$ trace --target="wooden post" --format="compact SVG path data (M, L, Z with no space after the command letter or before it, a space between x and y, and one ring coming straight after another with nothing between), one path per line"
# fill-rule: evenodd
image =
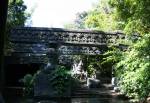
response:
M8 0L1 0L0 3L0 94L3 92L4 84L3 85L4 81L4 47L5 33L6 20L7 16L8 2ZM0 102L2 102L1 99Z

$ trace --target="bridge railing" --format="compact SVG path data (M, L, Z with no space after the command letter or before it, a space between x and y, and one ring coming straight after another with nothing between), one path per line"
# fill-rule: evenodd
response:
M27 59L33 60L35 63L37 59L37 62L42 62L41 59L46 58L46 55L51 54L71 55L82 54L91 55L95 55L100 54L107 50L107 45L111 43L115 43L117 38L124 38L124 35L121 33L107 33L100 31L89 31L81 30L83 31L72 30L68 30L56 28L44 28L26 27L22 27L18 28L15 28L11 30L10 36L10 40L12 44L12 55L19 58L20 56L20 60L24 63Z
M38 28L28 27L24 27L22 28L16 28L11 31L10 40L13 42L33 43L59 43L63 45L64 44L68 44L87 45L85 44L92 45L107 45L105 44L110 43L113 41L109 41L113 38L113 39L120 38L121 35L124 36L120 33L107 33L100 31L86 31L84 30L80 31L59 29L57 28Z

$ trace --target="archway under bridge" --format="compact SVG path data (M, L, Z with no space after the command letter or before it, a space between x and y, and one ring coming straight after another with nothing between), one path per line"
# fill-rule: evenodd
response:
M49 63L51 64L50 69L44 70L45 71L49 71L54 70L58 62L58 59L60 55L96 55L101 54L108 50L108 46L111 42L111 44L116 44L116 39L121 39L126 37L123 34L118 32L114 33L108 33L100 31L90 31L80 30L82 31L74 30L68 30L57 28L45 28L25 27L21 27L19 28L15 28L11 30L9 39L12 45L12 50L11 55L12 63L24 64L37 63L42 63L44 64ZM34 95L37 96L41 96L46 95L53 96L53 94L51 88L48 88L48 87L47 81L46 83L47 78L43 73L36 79L38 79L36 84L35 87ZM47 91L51 91L51 93L47 93ZM44 85L42 86L39 85Z

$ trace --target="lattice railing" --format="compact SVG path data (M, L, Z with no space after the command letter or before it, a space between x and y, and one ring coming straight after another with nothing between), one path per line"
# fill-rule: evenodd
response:
M34 43L51 43L72 44L85 44L91 45L89 44L98 45L106 45L106 44L114 42L112 39L115 40L116 38L120 38L121 34L119 33L107 33L100 31L71 31L62 29L58 29L54 28L53 29L41 28L33 28L25 27L23 28L18 28L14 29L11 31L10 40L14 42Z
M116 39L120 38L124 38L124 35L120 33L107 33L100 31L83 31L67 30L55 28L43 28L25 27L21 27L23 28L18 28L12 29L11 33L10 34L10 40L12 44L12 54L18 56L19 58L19 55L24 63L27 59L28 58L32 63L32 61L37 62L41 62L42 59L46 58L46 55L44 58L43 55L51 54L68 55L84 54L89 55L95 55L103 53L107 49L107 45L111 43L116 43ZM34 56L37 54L39 54L38 56ZM41 59L40 60L40 55L41 57Z

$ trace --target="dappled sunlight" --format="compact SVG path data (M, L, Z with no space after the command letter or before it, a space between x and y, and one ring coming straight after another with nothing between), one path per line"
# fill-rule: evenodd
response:
M44 0L9 0L8 3L4 0L5 4L4 6L0 3L2 7L2 15L0 19L3 23L0 27L0 72L0 102L3 102L3 97L6 103L129 103L130 101L134 102L145 103L150 101L150 33L150 19L147 17L150 17L150 0L125 0L121 1L117 0Z

